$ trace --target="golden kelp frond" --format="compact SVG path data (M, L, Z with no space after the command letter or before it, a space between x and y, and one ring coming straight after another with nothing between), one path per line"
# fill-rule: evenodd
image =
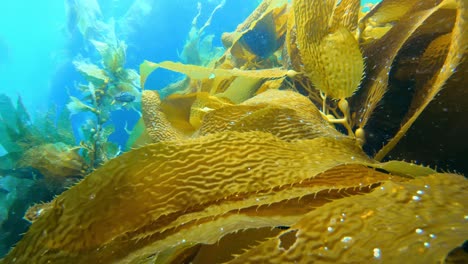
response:
M141 72L141 81L144 86L146 79L151 72L159 68L163 68L169 70L185 74L192 80L192 89L187 91L200 92L208 92L213 95L217 93L228 92L223 96L230 100L238 102L242 101L253 95L259 86L260 81L267 79L283 78L296 72L284 70L277 68L257 70L224 69L220 68L210 68L194 65L189 65L168 61L156 63L146 61L140 66ZM225 91L231 89L231 92ZM238 81L235 77L240 78Z
M313 199L313 193L322 190L326 193L331 189L341 190L348 188L355 189L362 182L369 185L389 178L387 174L377 177L378 172L366 169L364 173L351 173L345 177L340 173L333 174L336 180L320 180L319 174L342 164L371 162L366 155L353 145L339 139L319 138L288 143L266 133L256 132L225 132L186 141L162 142L131 151L110 161L55 199L52 203L53 207L35 221L23 239L4 261L8 262L15 258L20 262L25 260L36 263L58 260L104 262L132 256L133 252L146 247L150 249L153 243L158 250L150 251L154 254L167 248L180 244L182 231L188 227L197 234L203 233L219 240L219 233L203 232L205 228L189 221L199 219L198 223L208 222L206 228L216 226L216 221L227 227L232 223L239 230L244 222L236 218L240 208L245 208L250 214L238 216L255 225L264 226L266 221L268 226L281 224L283 218L281 210L271 212L280 216L271 218L256 214L256 208L264 205L267 210L274 201L279 202L308 194L307 187ZM233 222L224 222L223 215L233 210ZM264 219L260 221L251 221L247 219ZM320 183L314 184L315 176ZM263 195L271 198L262 200Z
M167 97L161 102L161 110L173 127L186 136L191 136L199 127L203 119L204 115L212 110L231 104L228 100L212 96L205 92L199 92L201 93L178 94L174 94Z
M271 0L273 1L264 0L251 16L232 33L224 33L222 37L223 43L227 49L225 53L216 63L219 67L228 69L233 68L249 69L266 68L274 67L278 65L277 58L273 53L283 45L284 36L286 33L286 28L288 16L287 11L288 1L284 0Z
M297 35L294 9L291 7L288 13L287 30L284 45L282 57L283 57L283 68L290 68L298 72L302 71L302 64L301 59L297 45Z
M335 1L330 0L324 1L295 0L293 5L296 24L296 32L297 42L304 67L305 74L309 77L313 84L327 96L336 99L340 99L350 97L357 89L361 81L364 68L364 63L357 40L347 27L351 27L346 20L335 20L338 24L333 23L335 7ZM346 2L340 4L346 4Z
M142 94L142 115L148 136L150 137L153 142L156 142L172 140L178 140L184 137L176 130L167 119L161 108L161 101L159 95L156 91L149 90L145 90Z
M446 2L451 0L442 1L442 3L435 5L436 0L427 0L429 1L418 0L414 5L411 10L414 14L410 16L404 17L393 26L391 30L380 39L365 47L364 56L368 58L366 61L368 72L366 73L367 77L363 83L362 88L359 95L356 99L355 105L364 106L357 111L356 122L359 127L364 127L378 104L380 102L388 88L387 86L389 78L390 69L395 58L403 46L417 29L424 24L426 20L440 9L445 7ZM421 7L427 7L423 10Z
M404 17L408 16L408 12L413 8L415 4L423 2L420 0L383 0L375 7L369 12L361 19L360 24L369 24L373 26L379 26L398 21Z
M163 68L169 70L185 74L193 79L203 79L224 78L237 77L260 78L258 79L267 78L280 78L286 76L289 71L278 69L250 70L246 70L232 69L231 70L215 68L209 68L201 66L195 65L188 65L169 61L165 61L160 63L156 63L145 61L140 67L141 72L142 84L144 84L149 74L153 71L159 68Z
M270 133L282 139L287 141L303 139L311 139L319 137L324 137L345 138L345 136L334 129L328 122L323 119L321 114L317 108L311 103L309 99L295 92L290 91L272 90L268 90L238 105L226 106L210 112L206 115L199 132L201 136L222 131L238 131L242 132L251 131L261 131Z
M46 180L55 181L64 181L64 178L74 176L82 176L85 163L82 157L78 154L77 149L60 142L52 144L46 144L33 147L26 151L17 165L20 167L33 167L42 173L46 178Z
M419 177L426 176L437 173L437 171L428 167L423 166L412 163L403 162L403 161L392 160L384 163L379 163L365 164L370 167L383 170L388 172L393 175L398 175L398 176L414 178Z
M331 26L331 30L337 29L340 27L344 27L352 33L354 33L358 26L358 21L360 9L361 8L360 4L360 0L341 0L335 9L333 16L333 25Z
M236 77L230 84L228 88L224 91L214 94L218 97L227 99L234 103L240 103L254 96L260 86L262 79L253 78L245 77Z
M353 263L372 260L379 262L398 262L402 259L409 263L419 263L442 262L450 251L463 243L468 235L466 214L468 183L463 176L449 174L437 174L402 183L388 182L368 194L333 201L311 212L289 229L276 237L253 248L229 263L289 263L298 262Z
M432 78L426 78L416 83L419 87L411 104L410 109L405 118L401 123L401 127L397 134L376 154L376 159L380 160L385 157L388 152L396 145L429 104L441 90L447 81L454 73L468 52L468 22L467 20L468 6L464 0L457 1L458 6L456 22L451 35L443 35L431 42L422 57L420 68L433 73ZM445 7L444 2L439 5L441 8Z
M231 48L242 36L245 32L253 29L258 21L259 21L266 16L272 13L272 11L279 8L283 9L287 6L287 1L283 0L264 0L251 14L243 23L239 24L235 31L230 33L223 33L222 37L222 41L227 50L228 49Z

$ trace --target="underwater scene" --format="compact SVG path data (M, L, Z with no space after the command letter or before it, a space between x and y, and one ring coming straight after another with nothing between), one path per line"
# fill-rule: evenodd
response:
M0 12L0 263L468 263L468 1L462 0L129 0L66 0L58 1L2 1Z

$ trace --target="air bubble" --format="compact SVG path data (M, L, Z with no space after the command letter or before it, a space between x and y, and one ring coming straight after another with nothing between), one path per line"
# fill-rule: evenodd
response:
M373 250L373 254L374 258L379 259L381 258L381 250L378 248L374 248Z
M412 196L412 199L415 201L420 201L421 199L419 196L415 195L416 196Z
M420 190L418 190L417 193L419 195L423 195L424 193L424 191Z
M348 236L346 236L342 238L341 241L341 242L346 243L348 243L352 241L352 237Z
M418 234L423 234L424 232L422 229L418 228L414 231Z
M329 232L333 232L334 230L334 228L332 227L328 227L327 230Z

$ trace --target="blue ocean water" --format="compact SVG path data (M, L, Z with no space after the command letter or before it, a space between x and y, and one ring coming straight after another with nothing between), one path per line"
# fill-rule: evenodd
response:
M198 28L203 25L215 7L221 4L221 0L84 0L65 0L61 1L3 1L0 5L0 94L4 94L15 100L20 95L33 120L37 114L47 111L51 105L56 105L58 109L63 109L70 100L70 96L79 96L80 92L76 88L77 84L86 82L82 75L75 68L73 61L80 56L88 58L96 64L100 59L96 51L89 41L94 36L84 36L79 30L82 22L80 18L93 4L100 11L95 13L97 20L106 23L114 21L116 37L127 44L125 68L138 70L140 64L145 60L157 62L166 60L181 61L180 54L187 39L193 18L198 14L197 6L201 7ZM210 26L206 28L205 35L214 34L213 46L222 47L220 39L222 33L233 31L256 7L260 1L252 0L226 0L223 6L214 15ZM111 120L115 127L115 131L108 139L123 147L128 137L125 128L131 128L139 118L138 112L131 110L119 110L112 113ZM146 86L152 89L159 89L179 78L176 74L162 71L152 75ZM71 116L77 141L81 139L78 129L85 116ZM13 192L6 187L11 185L5 180L0 184L5 192ZM28 189L30 182L25 181L22 187ZM0 157L3 149L0 145ZM1 216L9 212L0 212ZM1 210L7 208L0 205ZM0 255L4 253L0 247ZM379 1L364 1L374 3Z
M76 11L67 7L96 1L74 0L64 1L51 1L46 4L38 1L27 2L17 1L3 1L0 11L0 92L14 98L20 95L27 109L32 113L44 111L52 104L62 107L68 102L69 96L77 93L75 88L76 84L85 81L72 64L73 59L80 55L84 57L93 57L97 60L95 51L79 33L76 28L77 24ZM130 29L116 27L117 37L128 44L126 67L136 69L143 60L158 61L168 60L179 61L178 54L182 49L189 32L192 20L197 13L197 3L201 2L202 8L199 24L204 23L215 6L220 4L221 0L175 0L171 1L149 0L102 0L95 2L100 6L101 15L97 18L107 23L111 18L118 22L129 19ZM227 0L223 7L215 13L211 25L206 30L205 34L214 34L213 46L221 46L220 37L223 32L233 31L251 12L258 5L259 1L235 0ZM134 123L136 119L135 115L122 111L113 117L117 130L111 138L121 143L125 141L123 130L125 122ZM151 77L149 85L154 89L164 87L176 77L166 72L167 76L155 75ZM149 5L148 10L136 20L131 20L126 16L133 5ZM363 2L379 2L375 0Z

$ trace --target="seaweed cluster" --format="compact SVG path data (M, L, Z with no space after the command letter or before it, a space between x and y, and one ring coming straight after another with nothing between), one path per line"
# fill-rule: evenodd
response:
M222 35L226 50L221 58L214 58L209 67L171 62L144 62L140 69L142 88L151 71L162 68L186 74L188 79L168 87L174 94L162 99L157 91L143 90L141 100L142 118L134 129L129 144L136 148L108 161L77 184L41 208L42 212L21 240L1 262L34 263L297 263L377 262L446 263L467 262L467 253L460 248L468 236L468 182L465 177L452 173L440 173L431 168L396 160L380 162L412 128L423 125L426 119L436 122L431 105L443 104L462 90L466 69L468 6L465 0L384 0L366 13L361 13L360 0L308 0L264 0L254 12L233 32ZM400 105L392 103L397 95L407 101L406 110L398 112ZM448 146L455 140L463 146L463 137L443 139ZM387 128L385 137L379 134L380 125ZM382 111L390 116L381 121ZM399 150L402 157L408 152Z
M75 143L67 110L57 114L56 108L52 107L46 113L37 116L33 119L25 108L20 97L19 97L15 105L10 98L5 95L0 95L0 205L0 241L0 254L8 253L8 247L20 239L21 234L27 230L29 223L22 218L27 208L33 203L40 201L48 201L78 180L83 175L84 161L78 153L78 149L74 147Z
M1 121L0 129L1 139L1 144L5 152L0 159L0 167L2 171L2 175L15 175L19 177L39 178L43 176L51 188L61 189L67 178L79 176L83 174L84 162L75 147L75 140L73 136L70 122L68 118L69 112L67 111L57 114L56 108L52 107L48 112L38 117L33 121L22 103L21 98L19 98L15 107L10 98L4 95L0 95L1 105L0 113Z
M101 61L100 66L95 64L84 58L79 57L73 62L77 70L84 76L88 83L77 85L82 94L82 98L71 97L72 101L66 105L72 114L88 114L89 117L81 128L83 139L80 144L83 151L83 155L88 166L88 173L107 161L117 156L121 151L119 147L114 143L108 141L108 137L114 132L114 127L109 121L112 111L123 108L137 110L137 104L140 100L139 75L135 70L124 68L126 53L126 44L122 41L117 39L112 26L110 26L111 30L108 33L104 41L91 40L91 42L101 57Z

